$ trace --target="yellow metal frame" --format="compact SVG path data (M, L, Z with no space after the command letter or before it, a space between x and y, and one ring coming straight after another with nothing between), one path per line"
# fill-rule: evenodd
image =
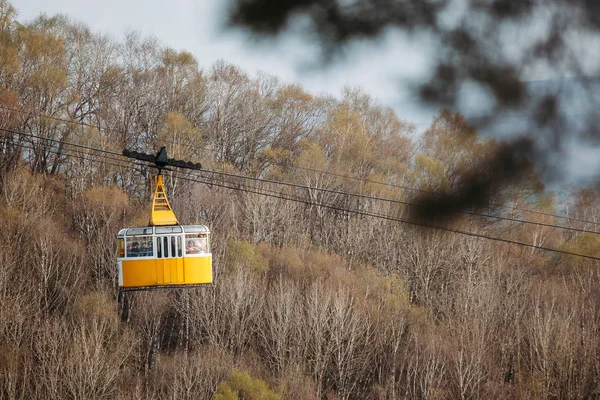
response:
M153 197L151 217L149 224L155 226L175 225L179 224L167 198L163 182L163 176L159 173L157 177L156 185Z

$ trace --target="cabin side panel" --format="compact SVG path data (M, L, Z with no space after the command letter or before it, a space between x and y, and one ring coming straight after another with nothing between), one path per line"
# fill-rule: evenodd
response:
M157 262L162 264L161 260L148 259L146 260L122 260L123 287L149 286L157 284Z
M212 275L212 256L209 254L199 257L185 257L183 266L184 272L184 280L186 284L211 284L213 280Z

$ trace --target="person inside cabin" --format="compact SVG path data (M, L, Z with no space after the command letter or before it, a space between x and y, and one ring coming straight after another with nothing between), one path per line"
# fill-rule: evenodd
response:
M186 254L196 254L198 253L198 249L197 249L193 240L188 240L187 243L186 250Z
M147 242L147 255L149 256L153 256L153 241L151 240Z
M138 257L140 254L140 249L139 242L135 241L134 241L130 250L128 253L128 256L131 257Z
M149 256L150 254L150 250L147 242L142 242L140 251L139 256Z
M206 253L207 251L206 244L206 240L195 239L194 242L194 244L197 250L197 253Z

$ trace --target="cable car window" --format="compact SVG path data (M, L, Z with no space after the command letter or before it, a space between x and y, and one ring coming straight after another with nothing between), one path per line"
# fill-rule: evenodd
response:
M140 244L138 240L136 239L132 239L134 240L128 240L127 247L127 257L138 257L139 255L140 248Z
M124 239L122 238L118 238L117 245L117 253L119 258L125 257L125 250Z
M181 236L177 236L177 243L178 257L182 257L182 238Z
M152 227L147 227L145 228L131 228L127 230L127 236L147 235L151 235L153 233L152 231Z
M175 236L171 236L171 257L176 257L176 240Z
M202 225L193 225L191 226L185 226L183 227L185 232L188 233L208 233L208 229L206 226Z
M127 244L127 257L146 257L153 255L152 236L141 236L128 239Z
M208 253L208 242L206 234L185 234L186 246L186 254L199 254Z
M152 236L141 237L141 247L140 256L143 257L151 257L154 255L153 248L153 240Z
M182 230L181 226L171 226L169 227L156 227L155 229L157 234L174 233L180 233L183 231Z
M156 237L157 251L157 258L162 258L161 240L161 239L159 236L157 239Z
M163 240L164 257L167 258L169 257L169 253L168 250L169 246L168 237L164 237Z

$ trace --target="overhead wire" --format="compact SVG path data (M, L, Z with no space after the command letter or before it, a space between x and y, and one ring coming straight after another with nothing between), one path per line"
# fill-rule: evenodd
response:
M600 261L599 257L552 248L498 237L494 237L481 234L443 226L433 225L407 219L377 213L339 207L334 205L302 199L298 196L284 195L280 192L269 191L261 190L257 188L248 188L243 185L234 186L231 182L227 182L223 180L219 182L215 182L216 179L202 176L194 178L181 176L174 172L173 176L177 179L183 179L188 181L207 184L232 190L237 190L249 193L271 197L330 209L346 213L377 218L411 225L479 238L541 250ZM102 161L108 164L125 168L136 169L130 165L115 164L107 161ZM108 158L103 154L89 154L98 158ZM233 177L248 178L244 176L236 176L233 174L226 174ZM70 157L76 157L79 155L69 154L65 154ZM204 170L203 171L213 174L216 171ZM50 150L56 154L60 153L56 150ZM101 149L91 148L98 151L102 153ZM275 181L267 183L280 183Z
M209 184L219 187L251 193L280 199L290 201L326 208L342 212L365 216L373 217L406 224L458 234L516 245L541 250L600 261L599 257L552 248L498 237L493 237L477 233L447 227L437 226L401 218L394 217L382 214L357 210L346 209L332 205L314 202L289 196L281 195L267 194L255 189L242 188L221 183L216 183L210 179L195 178L177 177L175 178L183 179L194 182Z
M32 137L30 138L40 139L52 142L68 145L89 150L117 156L122 156L122 154L116 152L95 148L88 146L57 139L40 136L34 135L30 133L27 133L7 128L1 128L0 126L0 130L5 132L26 137Z
M326 175L334 176L347 179L389 187L401 189L419 193L436 194L435 191L428 190L402 185L377 181L365 178L361 178L350 175L342 174L294 165L283 162L275 162L272 164L279 166L288 168L308 171ZM540 211L521 208L513 206L507 206L495 204L490 204L490 207L520 211L528 213L553 217L568 220L594 224L600 224L600 221L592 221ZM471 213L467 210L459 210L458 213Z
M292 187L324 192L338 195L366 199L376 201L381 201L415 207L419 204L400 200L384 198L375 196L349 192L298 184L282 181L273 180L223 172L210 169L209 173L218 175L255 181L288 186ZM585 233L596 234L600 234L600 232L586 229L532 221L515 218L493 215L489 215L472 212L464 212L465 214L474 216L520 223ZM53 142L61 143L68 146L72 146L110 154L115 154L122 158L107 157L117 161L125 161L126 158L118 153L110 152L95 148L49 138L37 136L3 128L1 130L21 135L35 138L39 140L47 140Z
M411 202L368 195L350 192L341 191L333 189L322 188L280 181L234 174L216 171L211 171L212 173L220 175L246 179L256 181L272 183L313 190L346 196L386 202L404 205L412 207L419 207L419 204ZM587 233L600 234L600 232L585 229L547 223L538 222L508 217L494 215L490 215L466 211L462 211L463 214L487 218L535 225Z
M36 112L18 109L0 104L0 109L6 110L23 114L28 114L33 115L39 118L45 118L59 122L62 122L67 124L76 125L92 128L97 130L103 133L108 133L113 132L125 135L127 132L116 129L112 129L100 128L98 126L80 121L67 119ZM179 141L172 140L163 138L161 141L178 145L189 146L189 144L183 143ZM217 151L214 149L209 148L195 145L190 147L216 153Z
M66 151L62 151L51 149L47 149L47 153L53 154L58 157L67 157L79 159L86 161L90 161L88 158L80 154L74 154L72 150ZM132 165L124 164L113 163L109 161L103 160L101 162L104 164L122 168L127 168L131 169ZM30 150L36 150L36 148L30 144L26 144L21 147ZM98 154L88 154L88 156L96 158L100 157L106 159L106 157ZM92 160L93 161L99 161L96 159ZM128 161L126 160L122 160L123 162Z
M407 186L377 181L328 171L325 171L294 165L293 166L283 162L273 162L274 165L302 170L359 181L416 192L421 193L435 194L435 192L423 189ZM79 125L93 128L103 132L115 132L123 134L126 132L116 130L110 130L98 128L97 126L79 121L70 120L25 110L21 110L0 104L0 108L11 111L24 114L25 113L66 123ZM580 222L597 225L600 224L600 221L592 221L540 211L521 208L519 207L490 204L490 207L505 209L552 217L567 220ZM160 139L162 141L179 145L184 145L193 148L215 153L217 153L217 150L206 147L188 144L173 140L165 139ZM504 218L499 216L488 214L475 213L467 210L459 210L455 212L471 215L475 215L488 218Z

